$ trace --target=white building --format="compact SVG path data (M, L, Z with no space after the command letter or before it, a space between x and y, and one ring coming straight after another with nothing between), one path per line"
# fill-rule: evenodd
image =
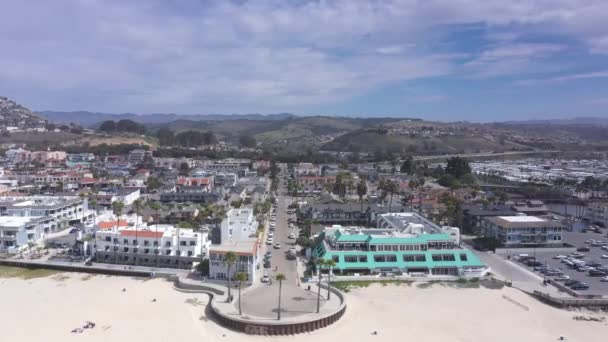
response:
M240 208L238 209L232 209L228 211L227 216L221 223L221 239L222 243L229 241L229 240L236 241L248 240L252 237L256 237L258 223L253 214L253 208Z
M590 203L586 209L584 218L592 224L600 224L604 226L604 227L608 227L608 203L601 203L595 202L597 203Z
M540 247L563 246L562 232L565 227L561 222L548 220L533 216L497 216L495 217L486 217L482 222L482 231L485 236L494 238L507 247L531 247L536 246Z
M11 196L0 197L0 215L5 216L10 216L27 217L34 216L49 217L55 219L57 226L53 227L53 231L57 228L63 228L70 224L88 221L94 213L88 210L88 202L86 198L81 198L77 196L33 196L29 197Z
M172 225L163 224L153 225L139 225L136 229L132 222L120 220L116 225L111 221L99 223L100 230L96 232L96 260L100 262L168 268L177 268L190 269L197 263L208 257L209 250L211 243L208 230L195 231L191 229L178 228ZM103 227L111 227L106 229Z
M233 279L235 274L239 272L247 273L248 282L252 283L256 278L259 256L258 242L256 238L249 238L251 239L237 241L231 240L223 242L219 245L215 245L211 246L209 254L209 263L210 267L209 274L210 279L224 280L228 278ZM225 261L225 256L229 251L237 255L237 262L230 266L230 273L228 274L229 265Z
M12 253L16 253L27 247L29 242L36 243L44 237L46 233L54 231L53 226L56 226L55 219L51 217L29 216L0 216L0 251Z

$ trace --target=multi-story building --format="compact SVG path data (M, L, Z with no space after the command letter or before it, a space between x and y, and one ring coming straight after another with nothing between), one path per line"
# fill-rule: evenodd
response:
M57 225L52 229L61 228L65 228L68 224L86 221L90 219L92 212L88 211L87 199L76 196L33 196L29 197L0 197L0 215L5 216L30 217L49 217L55 219Z
M530 247L535 246L540 247L563 246L562 233L565 227L561 222L549 220L543 218L532 216L498 216L496 217L488 217L483 220L482 225L482 232L484 236L495 238L506 247Z
M71 167L75 167L79 166L88 167L95 161L95 157L94 154L90 153L79 153L75 154L67 154L66 159L66 166Z
M210 245L209 235L207 230L197 231L176 227L172 225L160 224L147 226L143 225L137 226L122 220L115 224L111 221L106 224L101 223L98 227L103 228L96 232L96 260L100 262L122 264L190 269L197 263L208 257Z
M44 237L47 233L55 231L57 223L53 217L47 216L0 216L0 252L17 253L27 247L30 242L35 243Z
M249 208L241 208L237 209L233 209L229 210L226 217L221 224L221 239L222 243L230 240L237 241L247 240L256 236L258 225L258 223L253 214L253 209Z
M393 228L369 228L333 226L326 227L316 240L317 242L312 250L312 256L327 260L332 260L337 264L332 271L344 275L356 273L361 274L375 274L387 272L398 274L402 273L406 274L445 275L464 277L478 277L485 274L487 268L471 251L460 247L450 234L431 232L422 227L412 227L401 230Z
M213 189L213 178L209 177L187 177L179 176L176 180L176 186L186 186L191 187L189 186L199 187L201 190L209 192Z
M210 265L209 278L218 280L233 279L235 274L239 272L245 273L249 282L253 282L256 277L258 267L259 253L258 242L256 238L251 238L244 240L233 240L223 241L218 245L212 245L209 252L209 263ZM230 252L236 254L237 260L235 264L230 267L230 274L228 274L228 265L225 261L225 255Z
M209 192L202 188L195 186L178 186L170 191L166 191L160 194L160 201L165 203L170 202L183 202L206 203L214 203L218 201L220 197L220 195L216 193Z

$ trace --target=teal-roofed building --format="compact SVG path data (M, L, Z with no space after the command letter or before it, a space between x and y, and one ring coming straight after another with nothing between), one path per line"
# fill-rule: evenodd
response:
M447 275L463 277L478 277L484 274L487 268L473 252L458 245L453 236L440 231L436 232L407 233L393 228L368 228L333 226L325 229L316 240L317 241L312 250L312 257L336 261L336 266L332 272L339 274L376 274L385 272L436 275Z

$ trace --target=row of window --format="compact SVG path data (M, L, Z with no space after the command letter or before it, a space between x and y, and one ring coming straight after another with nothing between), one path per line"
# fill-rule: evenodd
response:
M344 262L349 263L360 263L369 261L367 255L344 255ZM404 262L426 262L426 254L409 254L402 256ZM373 255L374 262L397 262L397 255L391 254L385 254L383 255ZM456 256L453 254L432 254L432 261L456 261ZM468 261L467 253L460 253L459 255L460 261ZM338 256L333 256L332 259L336 262L338 262Z
M176 250L174 255L179 256L186 255L190 257L194 255L195 254L191 251L178 251ZM144 254L158 254L158 251L156 250L151 251L151 250L147 248L143 250ZM130 250L128 247L123 247L122 252L128 253ZM171 249L165 251L165 255L171 255L172 251ZM137 253L139 252L138 248L133 248L131 251L133 253ZM108 252L110 251L110 246L105 246L105 251ZM114 251L119 251L119 247L114 247Z
M196 245L196 241L190 241L180 241L180 246L194 246ZM144 240L144 246L158 246L158 241L154 241L151 245L149 240ZM173 244L169 241L166 241L165 244L166 247L169 247ZM107 236L109 237L105 237L105 241L107 242L111 242L112 241L111 237ZM123 244L127 245L129 244L129 240L127 239L123 239ZM137 244L138 246L138 241L136 240L132 240L132 245L136 246ZM114 238L114 243L119 243L118 239Z

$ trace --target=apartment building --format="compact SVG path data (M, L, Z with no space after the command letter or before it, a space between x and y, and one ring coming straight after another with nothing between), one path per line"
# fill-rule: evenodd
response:
M482 222L482 232L484 236L495 238L506 247L546 247L563 246L563 241L562 235L565 227L561 222L549 220L543 218L532 216L497 216L484 218Z
M256 277L259 259L259 244L256 238L251 238L244 240L233 240L223 241L218 245L212 245L209 252L209 259L210 267L209 278L218 280L233 279L235 274L241 272L247 274L247 279L251 284ZM229 264L225 262L226 254L230 252L236 254L237 260L235 264L230 266L230 273L228 273Z
M35 243L44 238L45 234L56 230L57 224L53 217L31 216L0 216L0 252L17 253L27 247L30 242Z
M595 202L588 205L586 209L584 218L592 224L598 224L604 227L608 227L608 203Z
M173 268L190 269L197 263L208 257L209 250L211 243L208 230L195 231L165 224L149 225L140 225L136 227L132 222L122 221L115 223L109 220L108 224L101 223L96 234L96 258L97 262L132 265L150 266L166 268Z
M93 213L88 211L88 202L86 198L81 198L77 196L33 196L29 197L9 196L7 197L0 197L0 215L5 216L30 217L40 216L54 218L57 222L57 226L53 228L62 228L67 226L67 224L81 222L88 220Z
M253 237L255 238L257 233L258 223L253 214L253 208L240 208L238 209L230 209L227 213L227 217L223 219L220 227L221 231L221 239L222 243L232 240L235 241L240 241L247 240Z

